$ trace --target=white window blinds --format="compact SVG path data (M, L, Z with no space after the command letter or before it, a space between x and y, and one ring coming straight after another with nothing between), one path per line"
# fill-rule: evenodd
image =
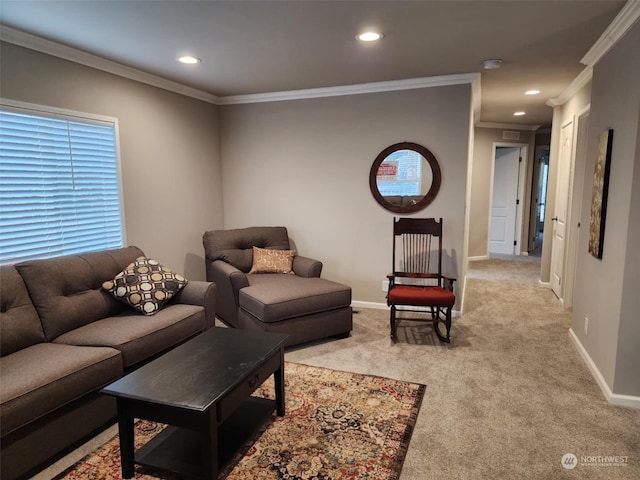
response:
M1 107L0 112L0 264L9 264L30 259L123 247L123 227L115 123L29 110Z

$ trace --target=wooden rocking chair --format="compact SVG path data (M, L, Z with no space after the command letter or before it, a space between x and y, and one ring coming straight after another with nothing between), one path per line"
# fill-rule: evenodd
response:
M393 239L393 273L388 275L389 283L387 302L391 309L390 317L391 339L396 340L397 312L429 312L437 336L444 342L450 343L451 314L455 301L453 285L456 279L442 275L442 217L438 221L433 218L394 218ZM445 324L446 334L441 333L440 324ZM414 321L426 321L422 318L405 318Z

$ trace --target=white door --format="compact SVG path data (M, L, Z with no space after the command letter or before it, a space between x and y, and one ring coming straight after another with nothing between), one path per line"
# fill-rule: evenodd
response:
M562 127L560 137L561 141L558 162L558 170L556 196L553 220L553 238L551 260L551 276L550 281L552 290L560 300L564 297L562 295L565 251L565 242L567 230L566 220L567 219L569 194L570 186L570 177L573 143L573 122L569 122Z
M516 218L520 160L520 148L506 147L496 147L495 154L493 189L491 216L490 245L490 253L508 254L513 256L515 249Z

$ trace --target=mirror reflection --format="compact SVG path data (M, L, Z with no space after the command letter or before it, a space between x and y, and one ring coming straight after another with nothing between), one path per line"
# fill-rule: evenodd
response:
M433 201L439 189L440 183L440 169L437 161L431 152L421 145L409 142L403 142L392 145L381 152L373 163L370 173L370 188L375 199L387 210L399 213L408 213L418 211L424 208Z
M426 159L416 151L408 149L401 149L390 154L381 162L376 175L376 182L378 190L387 202L397 205L405 205L409 206L417 204L427 193L431 187L433 178L431 169Z

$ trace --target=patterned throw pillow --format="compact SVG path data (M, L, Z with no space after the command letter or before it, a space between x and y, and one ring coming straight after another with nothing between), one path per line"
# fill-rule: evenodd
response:
M152 315L158 312L164 304L185 286L188 282L185 278L159 263L155 260L144 257L139 257L111 280L102 283L102 288L119 300L124 302L145 315Z
M254 246L253 249L253 260L252 267L249 273L278 273L293 274L292 267L294 258L296 254L295 250L262 249Z

